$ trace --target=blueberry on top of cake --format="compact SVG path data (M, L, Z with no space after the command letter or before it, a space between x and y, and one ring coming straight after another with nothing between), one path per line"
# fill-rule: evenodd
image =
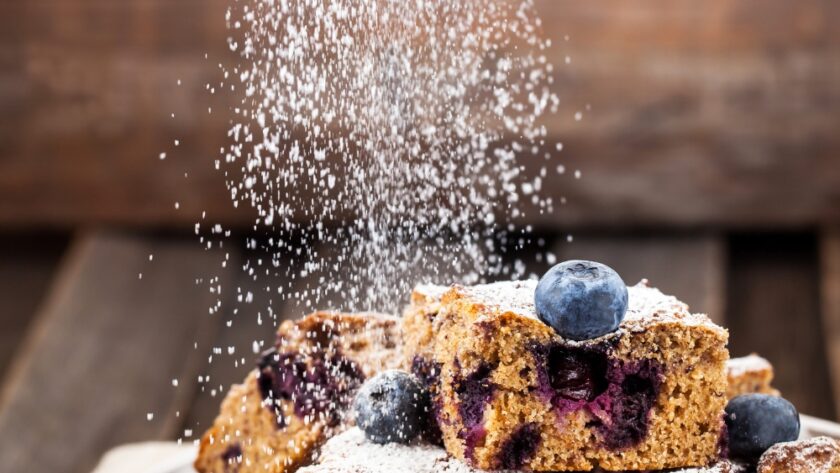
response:
M534 303L537 281L510 281L467 287L417 287L404 319L405 359L417 372L434 371L433 401L447 451L474 466L483 469L529 469L535 471L589 471L599 467L609 470L658 469L708 465L719 457L725 440L723 418L726 387L724 364L728 357L726 346L728 333L701 314L691 314L685 304L643 283L627 288L627 309L617 328L594 338L578 340L565 337L541 319Z

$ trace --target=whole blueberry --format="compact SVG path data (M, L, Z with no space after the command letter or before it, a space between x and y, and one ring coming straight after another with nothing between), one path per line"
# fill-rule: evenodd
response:
M611 268L600 263L581 260L570 260L554 266L540 279L535 292L535 306L539 318L554 329L559 335L572 340L585 340L595 338L616 330L623 319L627 308L628 296L627 288L619 275Z
M783 442L793 441L798 438L800 429L800 422L797 410L790 402L780 397L762 394L747 394L736 397L729 402L725 410L725 420L728 432L730 457L748 461L758 459L762 453L775 444Z
M415 438L422 432L430 413L428 393L414 376L406 372L395 370L388 370L366 381L357 394L354 404L357 425L364 431L367 438L375 443L382 444L390 442L407 443Z

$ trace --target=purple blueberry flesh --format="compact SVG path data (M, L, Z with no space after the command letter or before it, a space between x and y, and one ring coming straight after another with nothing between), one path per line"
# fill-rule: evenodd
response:
M530 423L519 426L507 440L503 442L497 455L495 469L509 469L513 470L523 468L537 451L540 441L540 432L538 426L533 423Z
M438 424L443 408L439 393L440 377L442 366L440 363L431 361L417 354L412 360L411 372L429 392L430 404L430 415L426 419L423 436L430 443L442 445L442 433Z
M243 453L241 447L238 443L233 443L226 448L223 453L222 456L223 461L228 465L241 462Z
M730 400L725 410L725 420L728 433L728 446L730 458L749 461L755 461L769 448L777 443L793 441L799 437L800 423L799 415L795 407L788 401L780 397L762 394L745 394Z
M367 438L374 443L381 444L392 442L407 443L418 437L422 432L430 411L428 394L419 381L412 375L406 372L395 370L388 370L377 375L366 382L359 391L354 402L354 409L356 416L356 423L364 432Z
M637 445L647 436L650 412L657 399L661 382L660 366L652 361L646 360L638 363L614 365L608 374L609 380L609 388L593 402L594 406L589 408L598 416L602 412L605 417L595 424L603 443L608 449L619 450Z
M464 428L459 433L459 437L465 441L465 456L472 461L474 449L483 442L486 435L486 431L483 425L484 411L491 401L496 390L496 385L491 381L492 373L495 367L489 364L481 364L476 370L456 383L455 388L459 403L458 410Z
M356 364L337 353L328 354L322 350L318 350L306 357L296 352L279 353L276 349L270 349L263 353L258 363L259 376L258 385L263 399L277 417L278 428L285 427L285 421L276 401L285 400L292 401L295 414L300 417L311 415L323 416L330 425L336 425L340 420L340 411L351 403L352 395L364 380L364 375Z
M535 292L535 306L538 317L562 337L576 341L593 339L617 330L626 313L628 300L627 288L620 276L611 268L600 263L582 260L570 260L554 266L540 279Z
M572 411L587 410L594 418L588 425L596 430L604 446L613 450L619 450L636 445L644 439L648 432L650 412L659 394L662 376L660 364L651 360L629 363L611 359L607 353L609 345L601 345L594 347L570 347L557 343L531 347L537 371L537 385L535 389L538 395L551 404L557 415L562 416Z

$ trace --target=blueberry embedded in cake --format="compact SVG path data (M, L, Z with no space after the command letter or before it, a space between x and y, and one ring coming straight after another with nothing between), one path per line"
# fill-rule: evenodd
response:
M593 309L605 311L600 325L575 326L574 312L539 315L534 303L537 281L518 281L447 289L422 287L415 291L404 324L422 331L422 336L405 337L406 358L416 367L434 367L437 378L435 401L446 450L480 469L529 469L535 471L589 471L598 466L611 471L661 469L709 465L721 454L726 386L727 332L702 315L689 313L687 305L642 283L627 289L627 310L614 328L614 306L609 302ZM582 295L615 292L614 282L581 288ZM578 276L595 280L584 267ZM595 338L574 340L595 334Z
M365 380L386 369L402 366L399 354L399 319L387 315L317 312L297 321L286 321L279 327L276 346L262 354L255 369L248 376L243 384L232 387L222 404L221 411L213 425L203 436L195 466L201 473L258 472L281 473L295 471L326 438L346 428L346 411L356 392Z

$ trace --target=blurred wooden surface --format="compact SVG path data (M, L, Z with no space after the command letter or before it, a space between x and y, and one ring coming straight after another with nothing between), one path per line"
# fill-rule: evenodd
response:
M826 344L826 358L828 362L831 385L834 394L834 403L835 413L840 413L840 370L840 228L830 228L824 230L820 237L820 285L823 338Z
M829 0L710 0L659 0L642 4L611 0L593 2L537 0L546 34L555 44L549 52L562 105L560 113L546 121L549 149L559 140L566 145L558 160L570 172L553 176L547 190L569 202L550 218L534 217L533 222L544 228L651 226L797 227L840 222L840 133L836 133L840 122L840 30L836 26L840 3ZM229 58L223 16L227 0L43 0L0 3L0 207L0 224L68 226L95 223L143 225L191 224L204 209L215 222L249 224L255 216L246 210L235 212L213 163L225 141L230 95L206 93L205 84L221 80L217 64ZM581 169L584 179L573 179L574 169ZM577 110L584 113L581 122L572 118ZM167 160L156 158L166 150Z
M208 283L197 284L195 279L221 273L221 254L205 250L191 240L170 240L96 233L79 238L70 249L44 305L30 329L0 393L0 453L4 471L59 471L71 473L90 471L106 446L154 438L174 437L180 425L178 412L189 408L193 398L193 381L213 339L213 318L207 314L216 297L208 291ZM171 379L179 379L179 388L172 385ZM151 412L158 420L146 418Z
M31 322L45 295L54 276L67 242L64 235L44 235L19 234L0 237L0 301L2 305L0 312L0 380L5 375L6 369L30 326Z
M788 399L803 413L833 419L837 413L834 406L825 348L827 342L821 322L819 277L820 271L816 238L812 235L765 234L761 235L738 235L730 241L730 257L728 261L728 285L727 323L730 331L730 354L741 357L755 351L767 358L775 367L775 384Z

